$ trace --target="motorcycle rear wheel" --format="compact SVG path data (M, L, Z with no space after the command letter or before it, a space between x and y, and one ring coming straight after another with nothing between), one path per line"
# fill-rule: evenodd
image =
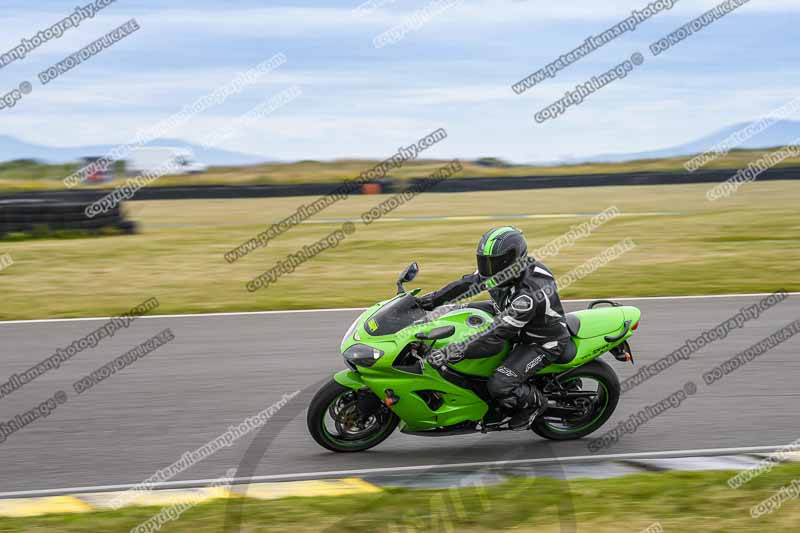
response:
M587 407L586 412L580 416L572 418L565 418L547 417L547 411L536 419L531 428L539 436L552 440L571 440L578 439L590 434L600 428L614 412L620 397L620 385L617 375L608 364L600 360L594 360L580 367L561 382L567 388L571 383L579 385L581 392L588 392L592 382L597 383L596 396Z

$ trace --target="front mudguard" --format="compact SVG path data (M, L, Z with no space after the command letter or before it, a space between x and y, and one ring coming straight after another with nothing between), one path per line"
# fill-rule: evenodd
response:
M358 373L348 369L349 370L343 370L337 373L333 376L333 380L339 384L352 390L357 391L367 387L362 378ZM401 420L400 425L401 430L408 426L405 422Z
M336 382L343 386L351 389L357 391L366 387L366 385L359 374L351 370L342 370L334 375L333 378Z

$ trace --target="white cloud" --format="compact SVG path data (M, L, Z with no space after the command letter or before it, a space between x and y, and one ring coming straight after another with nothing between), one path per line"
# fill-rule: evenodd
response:
M612 45L520 98L508 86L552 57L579 44L558 36L561 21L571 34L598 32L651 0L621 0L609 5L588 0L554 3L546 0L504 1L465 0L431 22L431 28L408 37L409 50L430 38L440 40L420 54L371 50L370 36L397 24L401 17L425 3L399 1L365 17L352 16L351 8L268 7L243 10L230 7L152 10L134 13L119 3L61 40L52 41L19 64L0 70L8 82L18 80L22 71L62 57L135 15L143 29L129 38L128 49L143 50L135 64L114 62L114 49L45 87L39 87L15 109L2 111L2 133L53 146L126 142L139 129L163 120L189 102L214 90L248 67L253 50L263 51L265 60L285 41L288 63L221 106L208 111L169 136L198 142L268 96L296 83L303 88L303 96L226 143L225 148L280 158L379 157L435 128L445 125L451 136L435 155L495 155L520 161L551 160L567 154L579 155L646 150L683 143L735 122L752 119L790 99L800 73L772 66L769 47L765 47L757 78L751 64L723 63L731 42L714 40L699 57L684 46L648 63L643 70L592 97L553 122L537 126L532 113L562 97L565 91L613 64L608 58L618 52ZM11 12L1 52L19 37L27 36L62 17L64 13ZM794 0L754 0L731 17L739 31L750 31L746 14L796 12L800 3ZM719 3L715 0L683 0L666 16L677 17L675 27ZM184 42L194 42L201 35L207 40L197 48L197 58L176 69L173 51L185 56ZM615 45L628 52L651 41L647 33L638 30ZM364 31L364 49L339 47L341 40ZM708 73L699 70L700 63L721 65ZM474 52L476 41L491 52ZM508 56L496 53L507 46ZM543 40L542 26L550 30Z
M344 35L363 30L384 30L397 24L428 2L418 2L410 6L402 2L396 2L362 16L354 16L352 8L336 7L270 7L240 10L228 9L163 9L147 23L171 29L184 26L218 35L289 37L335 31ZM431 21L453 28L453 38L465 27L485 27L490 24L526 24L532 27L564 21L592 21L607 20L614 23L630 15L631 10L644 8L652 0L617 0L612 4L598 4L597 0L573 0L569 2L553 2L549 0L502 1L492 0L459 2ZM679 1L671 10L663 12L659 16L694 17L719 4L720 0ZM739 10L751 12L794 12L800 10L800 3L793 0L753 0Z
M116 4L98 13L93 19L82 22L80 28L69 30L62 38L51 41L39 50L44 53L62 54L73 51L134 16L142 24L142 31L150 30L150 36L166 38L174 32L193 31L204 34L225 35L240 37L291 37L329 32L345 35L364 30L383 30L395 25L428 2L407 3L398 1L361 16L352 14L357 2L351 7L302 7L280 6L238 9L226 4L216 8L161 8L145 10L127 8L122 4ZM569 2L553 2L549 0L498 1L494 0L473 0L458 3L441 15L441 23L452 27L456 37L458 28L504 23L537 26L562 21L586 21L605 20L616 22L629 15L633 9L641 9L652 0L615 0L614 5L600 4L595 0L573 0ZM26 9L5 11L4 16L5 37L0 41L0 50L7 50L19 43L19 38L28 37L65 17L71 10L38 12ZM737 11L752 13L796 12L800 10L800 3L795 0L753 0ZM679 0L674 8L658 16L696 16L718 4L720 0Z

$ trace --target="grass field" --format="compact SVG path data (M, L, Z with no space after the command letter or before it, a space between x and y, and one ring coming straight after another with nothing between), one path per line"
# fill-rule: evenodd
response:
M339 202L237 262L228 265L222 255L314 198L130 202L126 205L130 216L141 224L141 235L77 239L0 242L0 256L8 252L15 263L0 272L0 319L101 316L122 312L154 295L162 303L157 313L204 312L365 306L393 295L397 273L412 260L418 261L422 272L412 285L431 290L475 269L474 246L487 228L513 223L524 230L534 250L584 221L587 217L479 220L398 220L356 224L356 231L336 248L327 250L268 287L251 294L244 284L287 256L342 226L336 219L355 218L387 197L358 195ZM733 197L711 203L704 198L708 185L586 188L421 195L389 215L395 220L415 217L495 215L566 215L597 213L615 205L624 213L544 262L561 276L625 238L632 238L636 248L562 291L562 297L604 297L673 295L800 290L797 266L800 261L800 184L774 181L744 185ZM670 213L653 217L652 212Z
M151 186L208 185L245 185L287 183L340 183L347 179L354 179L362 172L371 168L381 161L375 160L338 160L328 162L306 161L287 163L272 163L243 167L212 167L207 173L187 176L165 176L154 182ZM484 166L472 161L464 161L464 170L461 175L467 177L555 176L639 172L664 172L687 173L683 165L690 157L632 161L620 163L592 163L552 166L511 165L507 166ZM0 163L0 191L8 192L36 190L55 190L64 188L62 179L78 169L78 165L46 165L22 161L16 162ZM732 174L766 154L775 151L771 150L735 150L723 157L706 165L703 169L730 169ZM426 176L441 166L445 162L433 160L419 160L406 163L401 168L392 170L389 175L400 180ZM121 164L116 164L117 181L98 185L85 185L84 188L112 188L124 184L125 180ZM778 167L800 167L800 158L789 158L782 162Z
M771 513L751 519L750 509L800 478L800 465L778 466L735 491L727 487L726 482L733 472L676 472L637 475L605 480L581 479L567 482L544 478L514 480L498 487L461 489L442 492L397 490L356 496L317 498L293 498L271 501L245 500L241 507L242 526L231 530L251 533L266 532L446 531L481 532L513 529L522 532L553 533L568 531L601 533L640 532L656 523L666 532L700 531L717 533L754 531L795 532L800 521L800 501L789 499ZM59 533L93 531L108 533L125 532L159 512L159 508L143 508L78 515L59 515L22 519L0 519L0 532ZM214 533L223 531L225 512L232 500L218 500L189 509L177 520L160 529L166 533Z

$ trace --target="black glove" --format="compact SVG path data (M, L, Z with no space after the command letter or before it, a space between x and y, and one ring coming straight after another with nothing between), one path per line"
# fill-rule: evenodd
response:
M442 350L434 350L427 356L427 360L431 365L439 367L444 365L448 360L448 355Z
M442 366L448 362L456 362L462 360L464 357L462 353L456 353L446 350L433 350L427 357L427 361L434 366Z

